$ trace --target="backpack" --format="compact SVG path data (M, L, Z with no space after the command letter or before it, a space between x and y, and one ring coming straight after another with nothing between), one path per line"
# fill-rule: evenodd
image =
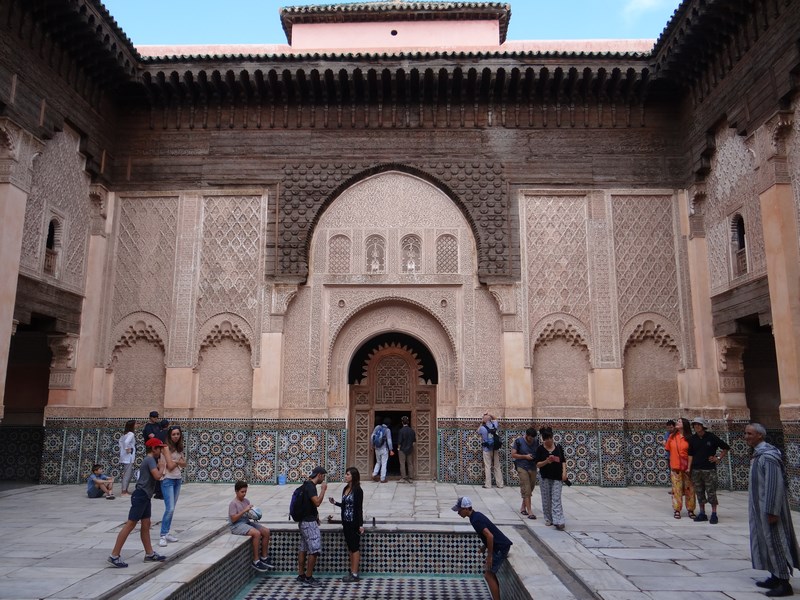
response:
M291 519L296 522L300 522L305 515L305 501L304 484L302 484L294 490L290 501L289 514Z
M502 446L502 440L498 433L496 428L491 428L486 426L487 431L492 437L492 444L491 448L494 450L499 450Z
M382 425L375 429L372 435L371 441L373 448L381 448L385 444L386 440L386 426Z

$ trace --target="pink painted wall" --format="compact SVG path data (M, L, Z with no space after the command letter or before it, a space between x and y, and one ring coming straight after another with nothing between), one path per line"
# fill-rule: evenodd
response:
M293 51L313 49L372 48L380 49L410 47L492 46L499 46L499 21L477 20L475 21L449 21L415 22L406 21L388 22L296 24L292 28L292 47Z

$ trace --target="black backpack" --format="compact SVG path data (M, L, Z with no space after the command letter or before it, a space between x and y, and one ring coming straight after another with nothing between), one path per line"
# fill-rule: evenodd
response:
M491 428L487 426L486 427L487 430L492 437L492 450L499 450L502 446L502 440L498 433L496 428Z
M304 484L302 484L294 490L290 501L289 514L292 520L299 523L305 516L305 500L306 496L304 492Z

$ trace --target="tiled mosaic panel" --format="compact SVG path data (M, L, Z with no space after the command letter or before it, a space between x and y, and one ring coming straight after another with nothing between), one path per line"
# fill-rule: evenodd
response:
M784 423L783 438L785 453L784 459L789 483L790 504L793 509L800 510L800 423L796 422Z
M321 577L319 586L313 589L305 586L292 577L264 576L245 594L238 597L244 600L305 600L314 599L337 600L389 599L394 600L491 600L491 595L485 582L482 577L445 579L384 577L363 579L358 583L344 583L335 578Z
M669 479L667 459L662 444L664 427L662 422L584 421L561 420L548 423L554 430L555 441L563 445L568 461L568 472L571 479L578 484L610 487L632 485L668 485ZM484 476L479 434L474 420L441 419L439 423L438 442L439 480L454 483L482 484ZM725 462L719 466L720 488L742 490L747 488L750 452L743 440L744 422L709 422L710 429L731 445L732 450ZM501 422L504 447L500 452L506 484L516 485L518 480L511 461L509 446L531 425L527 420L506 420ZM800 456L800 426L795 451ZM781 432L769 432L776 439L781 437ZM796 489L800 498L800 483Z
M2 426L0 430L0 480L23 481L30 481L35 482L39 481L41 469L41 460L44 442L44 427L30 427Z
M304 480L314 466L324 465L332 481L343 480L346 456L346 432L343 421L313 421L183 420L174 422L183 427L188 464L183 476L186 482L228 483L243 479L257 483L275 483L279 474L285 474L289 482ZM49 419L44 430L44 449L42 453L40 483L71 484L85 482L93 463L103 464L108 474L119 478L121 471L118 461L118 440L122 433L126 419L87 420ZM137 430L137 466L145 454L141 436L144 420L138 420L142 425Z
M483 557L479 551L480 545L479 538L473 534L413 532L371 532L369 526L361 539L361 570L363 574L395 573L440 575L478 574L482 573ZM345 573L349 564L349 557L341 530L332 531L324 530L323 535L323 550L318 559L316 570L321 573ZM299 529L285 531L273 531L270 544L270 557L279 571L297 571L297 549L299 541Z

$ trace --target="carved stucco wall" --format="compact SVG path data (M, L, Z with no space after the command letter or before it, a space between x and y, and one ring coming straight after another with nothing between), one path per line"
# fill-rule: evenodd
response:
M230 337L225 337L201 350L198 369L199 375L199 394L197 408L205 414L215 414L225 418L248 417L251 415L253 370L251 366L250 350L243 339L237 340Z
M320 218L312 243L312 272L305 287L299 291L286 316L286 358L284 372L284 406L288 409L324 406L331 368L347 370L347 364L330 365L332 347L343 328L359 320L367 308L384 304L412 307L442 331L454 353L458 365L440 372L440 378L450 377L453 387L459 387L459 405L482 405L488 397L501 398L501 362L502 326L495 301L486 289L473 287L477 259L476 248L469 224L450 198L429 183L407 173L387 172L362 180L345 191ZM437 245L443 234L457 241L457 249L447 249L451 262L457 256L457 273L437 273ZM385 242L385 265L375 275L368 267L367 240L379 235ZM403 253L403 239L410 235L418 236L420 245L413 272L406 272L408 256Z
M680 236L675 196L670 193L629 193L613 190L584 193L579 191L541 192L522 190L520 197L526 323L532 367L535 408L565 406L569 395L575 396L570 405L579 406L588 401L587 376L590 368L623 366L623 350L634 330L649 319L669 333L686 365L694 366L694 351L690 334L692 320L686 271L685 240ZM670 375L677 386L674 369Z
M141 338L131 341L131 345L120 348L115 353L114 362L114 380L112 406L122 414L140 414L143 409L152 410L159 410L163 408L166 376L164 350L156 343Z
M760 209L755 176L755 156L750 147L752 137L746 140L730 128L723 125L716 133L716 152L712 158L710 171L707 178L707 198L703 209L708 249L711 294L715 295L741 284L764 275L766 271L766 263ZM734 278L733 257L731 243L731 219L737 212L744 218L747 246L748 269L746 274Z
M629 418L645 418L668 417L677 413L679 402L678 382L676 376L679 364L678 354L674 347L664 345L649 337L630 344L625 351L624 357L625 363L623 374L624 393L626 404L626 413Z
M800 98L796 98L794 106L794 115L791 130L787 137L786 143L788 167L793 192L798 231L800 235Z
M89 197L90 178L84 170L85 160L79 151L80 136L69 128L65 128L46 143L40 155L34 160L31 191L26 204L26 209L20 268L21 272L39 278L43 277L45 245L50 220L55 217L62 224L61 247L59 252L57 278L49 280L58 286L82 294L86 266L90 208Z

